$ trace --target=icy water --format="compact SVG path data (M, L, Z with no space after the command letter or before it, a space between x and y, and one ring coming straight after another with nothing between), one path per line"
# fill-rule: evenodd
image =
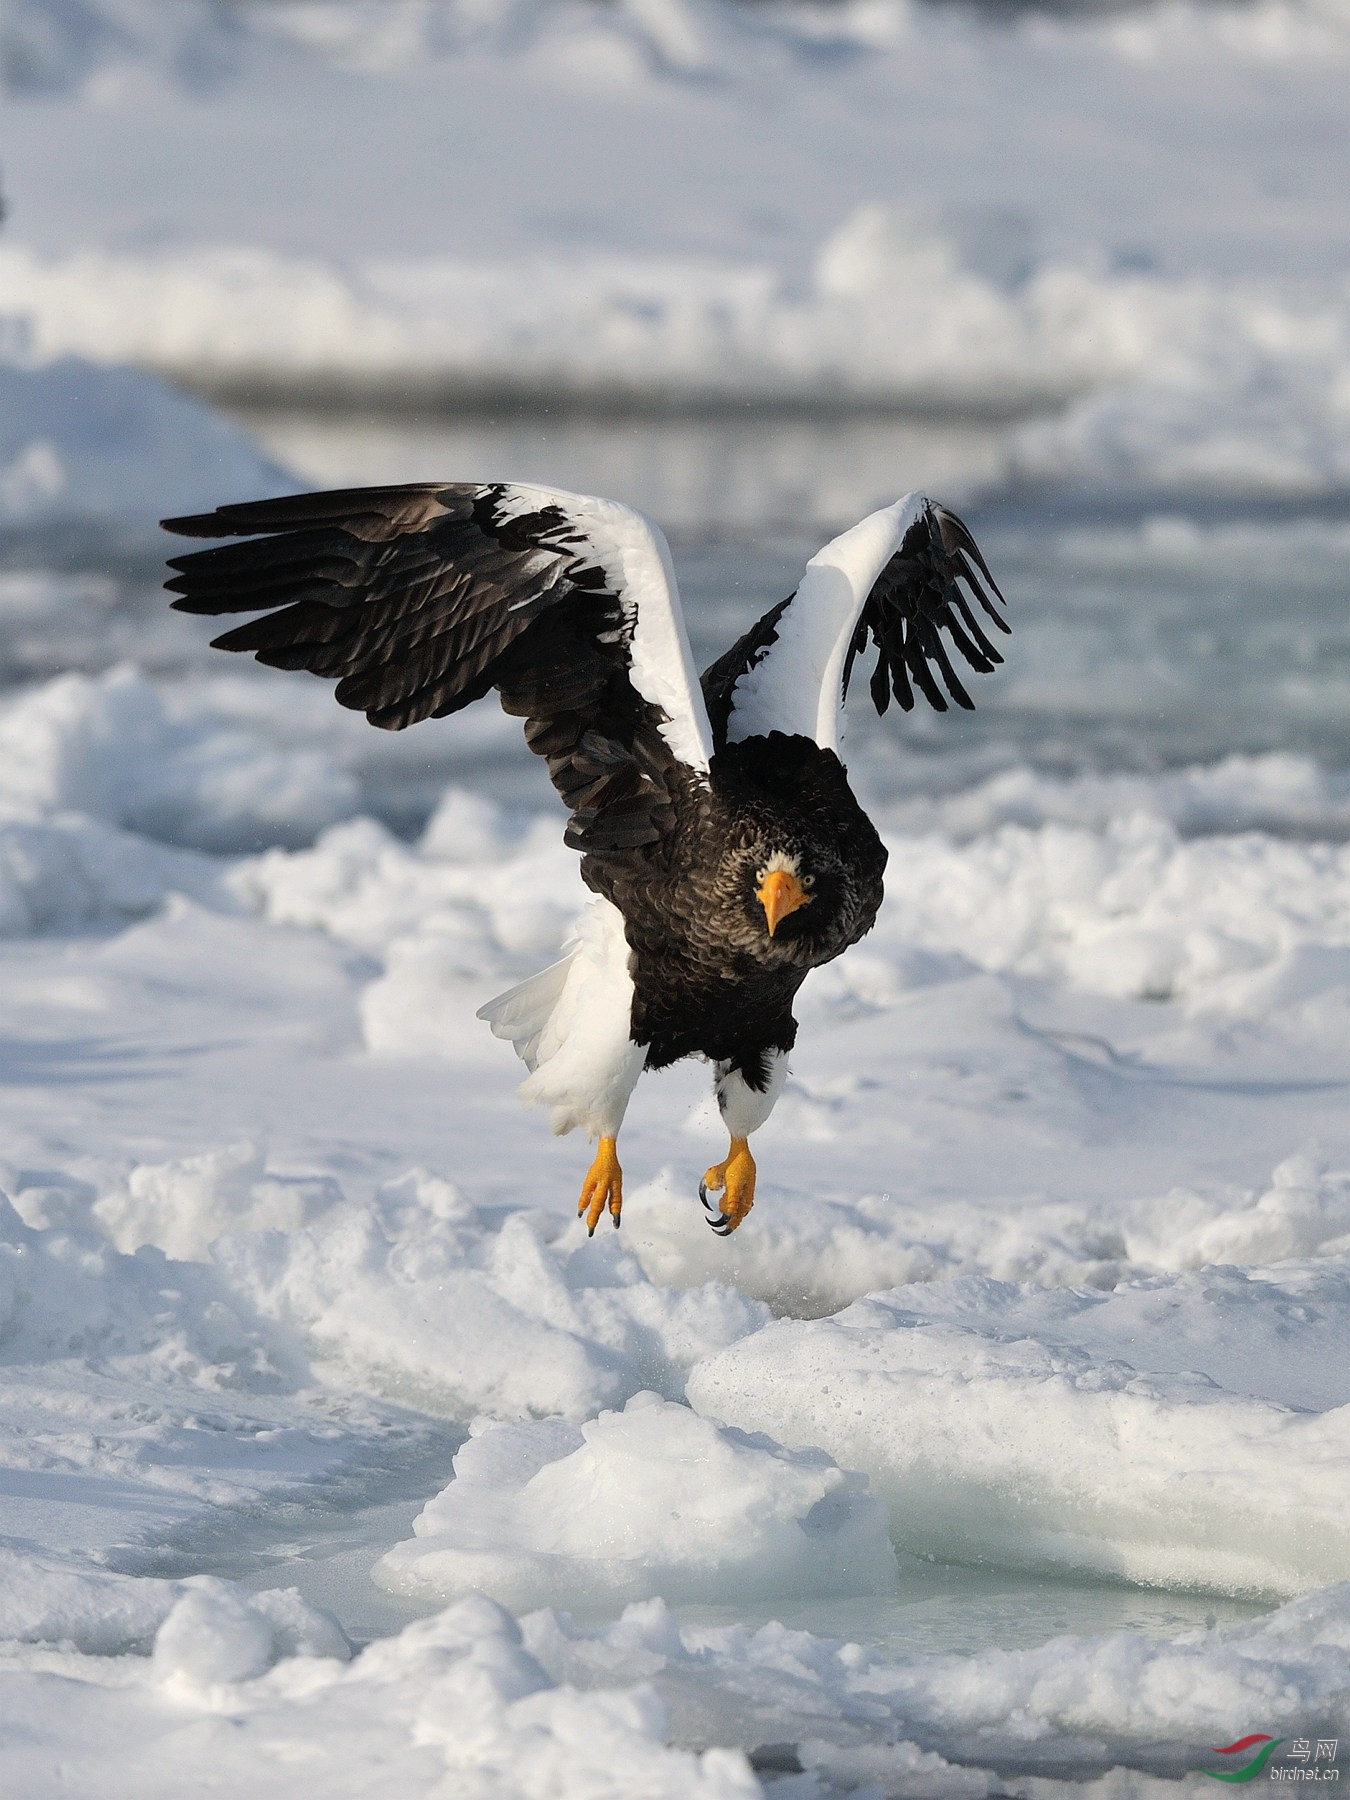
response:
M901 1554L895 1588L883 1593L798 1603L674 1606L681 1622L700 1626L747 1625L752 1629L771 1620L827 1638L866 1643L892 1654L1028 1647L1065 1633L1089 1636L1128 1628L1162 1639L1190 1629L1237 1622L1267 1609L1220 1596L1135 1589L1121 1585L1048 1579L1012 1571L935 1563ZM414 1601L386 1592L371 1579L370 1569L392 1544L408 1538L423 1502L444 1485L459 1432L446 1431L416 1469L398 1472L376 1486L366 1504L339 1509L294 1503L247 1523L234 1522L180 1548L142 1572L172 1575L208 1573L240 1581L250 1589L295 1586L306 1600L338 1617L354 1646L399 1630L412 1619L437 1611L437 1601ZM599 1612L577 1618L597 1625L611 1615Z

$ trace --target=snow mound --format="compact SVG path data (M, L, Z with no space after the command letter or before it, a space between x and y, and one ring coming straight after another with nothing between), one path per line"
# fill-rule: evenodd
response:
M430 822L420 845L409 847L372 820L358 820L326 830L308 852L275 851L242 866L232 878L232 889L248 907L275 923L321 929L382 959L385 974L362 997L363 1021L370 1048L408 1054L448 1048L460 1040L462 1024L448 990L465 976L514 976L555 961L585 898L574 854L564 848L556 815L538 814L523 825L492 804L452 789Z
M700 1365L689 1378L688 1395L697 1408L789 1442L822 1445L845 1466L864 1469L889 1507L895 1544L938 1559L1089 1573L1143 1584L1256 1595L1291 1595L1350 1573L1350 1536L1341 1502L1350 1465L1350 1389L1340 1374L1350 1336L1350 1257L1324 1264L1164 1278L1107 1295L1006 1285L970 1277L871 1296L827 1321L781 1321Z
M1297 500L1345 491L1350 479L1350 395L1343 376L1350 344L1350 292L1344 286L1303 307L1251 289L1223 299L1217 288L1173 296L1178 334L1170 338L1161 327L1161 291L1140 300L1140 310L1154 325L1149 360L1132 383L1078 399L1061 417L1026 425L1013 437L1010 471L1015 481L1109 493L1222 493Z
M525 1643L554 1678L604 1690L617 1681L645 1680L668 1705L674 1742L687 1742L712 1728L724 1744L794 1743L804 1767L850 1792L859 1782L877 1782L868 1792L978 1796L1006 1790L1007 1775L1022 1772L1082 1780L1118 1768L1109 1792L1154 1791L1120 1778L1132 1768L1175 1779L1191 1769L1224 1767L1205 1747L1231 1741L1234 1720L1259 1720L1270 1734L1333 1735L1343 1724L1350 1673L1350 1584L1340 1582L1249 1623L1187 1633L1159 1643L1139 1633L1059 1637L1032 1649L900 1656L771 1624L758 1629L680 1625L660 1600L632 1606L617 1623L589 1630L545 1610L523 1621Z
M536 78L594 91L628 94L675 86L750 84L758 74L825 84L842 66L874 71L910 49L920 28L909 0L873 0L859 6L779 8L749 15L711 0L622 0L603 8L538 0L478 0L469 8L447 0L388 0L376 7L347 0L308 0L305 5L257 6L223 16L206 0L11 0L2 40L5 85L19 95L117 90L110 77L146 69L163 85L193 94L210 94L247 76L261 57L301 59L387 75L455 60L516 62ZM1136 63L1220 55L1261 65L1350 56L1350 28L1339 0L1261 0L1239 11L1182 3L1120 17L1085 6L1060 20L1036 18L1041 36L1056 48L1092 37L1120 60Z
M1017 762L950 795L922 796L887 807L885 818L894 831L909 836L937 834L966 842L1010 824L1032 829L1051 824L1105 831L1113 821L1140 815L1166 822L1182 837L1261 830L1286 835L1344 838L1350 831L1350 778L1305 756L1274 751L1266 754L1230 754L1214 762L1149 775L1090 773L1061 778Z
M155 1634L152 1655L152 1672L167 1686L190 1690L251 1679L261 1675L284 1656L347 1659L350 1648L336 1623L305 1603L294 1589L249 1593L228 1582L199 1575L169 1586L176 1590L174 1601Z
M292 1385L304 1366L283 1337L257 1316L241 1296L227 1296L214 1272L190 1263L170 1266L160 1251L126 1256L77 1221L82 1213L86 1220L97 1201L94 1188L76 1178L49 1171L43 1185L31 1180L21 1202L36 1224L28 1226L10 1201L0 1196L0 1330L11 1364L56 1364L73 1357L103 1368L138 1367L165 1380L199 1385L203 1392L249 1386L263 1392ZM40 1223L54 1214L60 1223Z
M106 530L142 543L158 539L157 521L165 515L210 509L223 500L252 498L262 493L295 490L294 477L262 454L243 431L153 373L63 354L34 367L0 360L0 532L29 535L78 528Z
M260 840L302 842L356 805L356 782L327 753L303 748L272 748L189 693L177 709L156 685L131 666L121 666L99 676L65 675L0 703L0 819L35 821L70 813L177 844L218 851L252 847Z
M293 1331L267 1320L206 1265L171 1261L152 1247L121 1254L88 1227L98 1198L94 1185L58 1171L4 1171L30 1223L0 1197L0 1458L7 1472L0 1549L0 1638L70 1642L98 1656L144 1647L187 1589L159 1578L178 1538L233 1513L249 1515L264 1501L338 1491L368 1471L420 1452L428 1428L355 1396L318 1391ZM302 1606L290 1621L306 1642L326 1641ZM302 1640L293 1633L274 1644L289 1655Z
M173 851L77 816L30 823L0 819L0 936L20 937L138 919L155 912L172 892L187 893L203 903L229 901L216 867L188 852Z
M761 1436L748 1436L646 1392L631 1397L623 1412L606 1412L580 1427L553 1420L509 1425L482 1420L455 1459L455 1478L414 1521L415 1538L390 1550L372 1570L377 1583L397 1593L445 1600L477 1588L519 1612L543 1604L593 1608L653 1596L726 1602L746 1597L880 1591L896 1574L883 1509L857 1476L848 1475L818 1450L789 1451Z
M1144 999L1178 998L1191 1006L1242 1016L1268 1010L1281 974L1312 948L1338 951L1350 944L1350 851L1336 844L1291 842L1254 832L1183 841L1171 824L1147 814L1125 814L1094 830L1051 824L1034 829L1007 824L964 844L939 836L889 839L887 902L874 943L959 954L980 967L1042 977L1101 994ZM828 979L847 980L847 962Z
M1182 1000L1189 1008L1245 1017L1307 982L1296 973L1300 958L1350 949L1350 848L1332 843L1290 841L1254 831L1185 839L1165 814L1215 819L1235 785L1266 779L1268 805L1290 815L1301 797L1321 805L1296 767L1247 769L1235 765L1150 783L1108 782L1075 798L1009 775L1007 792L995 787L950 801L950 826L984 824L1021 805L1053 814L1044 824L999 823L966 839L935 830L916 836L890 828L886 907L863 949L811 978L802 1005L893 1003L909 986L916 953L947 957L949 978L965 967L1038 976L1111 997ZM455 975L525 973L554 957L585 896L551 815L541 814L524 830L505 815L452 796L445 817L412 849L367 820L336 826L306 852L272 852L240 869L233 886L245 903L277 922L321 928L385 959L386 977L363 1002L371 1047L433 1047L446 1015L435 989ZM445 850L460 829L466 834L452 861ZM1060 823L1057 811L1089 822Z

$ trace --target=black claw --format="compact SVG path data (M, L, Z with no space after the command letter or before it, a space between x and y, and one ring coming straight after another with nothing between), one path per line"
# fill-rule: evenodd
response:
M699 1197L708 1216L707 1222L712 1230L720 1236L728 1235L732 1227L730 1221L717 1203L710 1199L705 1180L699 1182Z
M596 1228L595 1224L591 1224L588 1229L588 1238L593 1238L595 1233Z
M621 1224L621 1215L617 1213L611 1214L614 1228L618 1230Z

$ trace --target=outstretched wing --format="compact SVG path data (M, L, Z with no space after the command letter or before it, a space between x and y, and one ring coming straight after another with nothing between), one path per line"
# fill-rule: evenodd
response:
M247 539L171 559L176 609L192 613L264 612L213 641L219 649L253 652L259 662L336 679L336 698L387 730L455 712L496 687L506 712L523 717L529 748L547 758L551 779L572 811L566 841L583 852L623 849L655 841L668 829L680 786L706 780L712 746L665 539L642 515L615 502L520 484L421 484L329 492L221 507L212 513L163 521L167 530L190 536Z
M987 673L1003 660L980 622L980 612L1002 633L1010 629L995 604L1004 600L967 528L952 511L914 492L837 537L810 560L797 593L774 607L702 677L705 697L718 745L776 731L807 736L838 755L842 739L842 709L855 659L873 642L879 653L869 686L878 713L886 712L892 693L905 711L913 708L915 688L939 711L947 710L947 695L964 709L973 705L956 671L943 632L970 668Z

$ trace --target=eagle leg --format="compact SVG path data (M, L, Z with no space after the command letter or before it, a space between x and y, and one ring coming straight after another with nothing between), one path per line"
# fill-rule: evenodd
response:
M700 1198L709 1216L708 1222L713 1232L725 1237L738 1228L754 1205L756 1166L746 1138L732 1136L727 1159L707 1170L699 1188ZM720 1205L710 1197L710 1191L724 1194Z
M578 1216L585 1216L589 1235L593 1236L598 1223L607 1206L616 1229L620 1227L622 1206L622 1172L618 1161L615 1137L601 1136L594 1159L584 1181L578 1206Z

